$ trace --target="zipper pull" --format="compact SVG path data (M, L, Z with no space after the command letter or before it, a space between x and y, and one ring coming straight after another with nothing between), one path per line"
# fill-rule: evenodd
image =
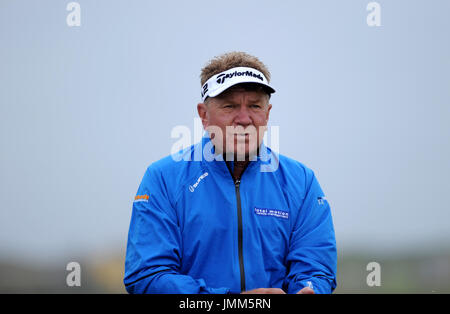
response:
M235 181L235 186L238 187L239 187L241 181L238 179Z

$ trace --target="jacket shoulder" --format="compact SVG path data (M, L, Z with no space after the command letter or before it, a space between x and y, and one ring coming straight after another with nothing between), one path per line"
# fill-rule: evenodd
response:
M157 184L161 190L163 192L167 193L167 196L175 203L179 195L183 188L187 188L192 179L197 177L205 171L204 167L201 162L186 158L192 153L194 145L174 155L170 155L160 159L150 164L147 168L143 181L150 180L152 184Z
M314 171L304 164L292 158L279 154L279 160L280 164L278 170L278 176L282 182L283 186L293 195L298 195L302 198L304 198L314 177Z

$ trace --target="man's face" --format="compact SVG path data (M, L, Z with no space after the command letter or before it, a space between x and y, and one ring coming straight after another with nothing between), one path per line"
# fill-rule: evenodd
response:
M238 160L243 160L244 157L255 154L263 139L272 105L270 104L268 95L262 91L249 91L238 87L234 87L224 92L217 97L210 98L207 103L200 103L197 108L204 127L211 135L211 139L216 148L216 153L223 152L237 156Z

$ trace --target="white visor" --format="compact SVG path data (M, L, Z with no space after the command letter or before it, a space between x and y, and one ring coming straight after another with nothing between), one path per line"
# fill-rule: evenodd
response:
M235 67L220 73L213 76L202 86L201 94L203 102L208 97L214 97L220 94L229 88L235 85L242 83L256 83L264 86L269 94L276 92L269 84L264 74L257 70L253 68L247 67Z

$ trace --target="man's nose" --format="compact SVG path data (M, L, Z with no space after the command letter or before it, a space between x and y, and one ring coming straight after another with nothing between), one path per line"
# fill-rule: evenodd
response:
M241 125L245 126L253 124L252 123L252 121L250 113L247 107L245 106L240 106L236 116L234 122L236 125Z

